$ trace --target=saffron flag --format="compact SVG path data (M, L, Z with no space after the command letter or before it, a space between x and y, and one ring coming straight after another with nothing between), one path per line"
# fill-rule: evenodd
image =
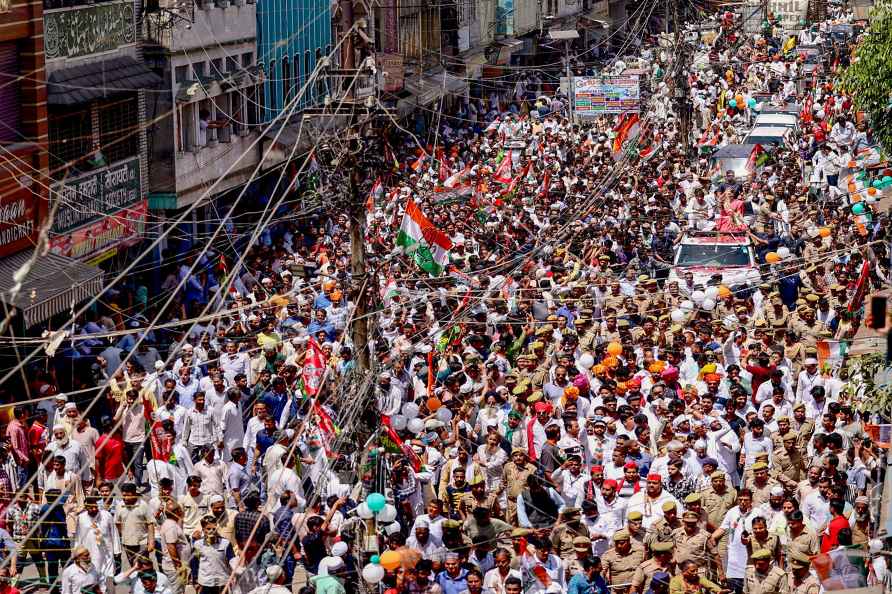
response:
M314 338L310 337L304 362L302 377L305 394L310 397L315 396L319 390L324 372L327 363L325 355Z
M452 246L452 241L429 221L414 202L410 199L408 203L396 241L396 245L402 247L407 255L411 254L418 266L433 276L437 276L441 274L448 263L448 254Z

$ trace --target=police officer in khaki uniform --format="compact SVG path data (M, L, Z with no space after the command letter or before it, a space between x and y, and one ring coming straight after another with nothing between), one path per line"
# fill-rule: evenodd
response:
M744 594L789 594L789 582L784 571L772 562L772 555L770 551L765 549L758 549L751 554L752 565L747 566L744 584Z
M765 312L765 318L770 325L775 328L778 327L786 328L788 326L790 316L786 309L780 296L776 293L771 293L770 305Z
M794 491L800 481L806 478L807 466L803 457L797 446L797 435L791 431L787 431L780 436L781 447L773 449L772 458L773 470L778 481L790 492Z
M788 577L789 586L788 590L790 594L819 594L822 589L821 585L817 578L810 573L810 569L811 561L809 557L797 552L791 554L790 565L791 569L791 573Z
M820 552L820 542L818 537L812 529L805 525L803 515L800 510L795 510L791 515L786 528L785 541L786 541L784 553L789 566L794 555L798 554L806 556L808 558Z
M643 527L643 514L639 511L632 511L627 514L626 518L627 524L625 529L630 536L633 548L639 549L646 554L648 550L645 540L646 533Z
M587 527L581 523L581 509L577 507L567 507L561 513L558 524L553 530L550 536L555 553L563 559L567 559L573 556L575 549L574 539L579 536L586 535L588 531Z
M707 513L709 523L707 530L713 531L722 525L726 512L736 505L737 495L736 489L728 485L726 481L726 475L723 471L717 470L711 476L711 486L703 492L701 497L702 507Z
M528 477L536 471L536 467L528 461L527 452L521 448L516 448L512 450L511 460L505 463L503 467L502 484L507 491L507 520L509 524L518 525L517 509L516 505L517 497L523 492L526 487Z
M653 575L657 572L665 572L671 575L675 574L675 562L673 559L673 554L674 544L670 541L658 541L653 543L651 550L652 557L646 560L637 567L632 578L632 583L628 594L640 594L647 592Z
M583 561L591 556L592 552L592 544L589 536L576 536L573 540L573 557L569 562L565 561L565 568L566 582L570 580L574 574L583 572Z
M797 440L796 444L797 448L800 452L806 451L806 448L810 441L815 430L815 425L814 420L808 418L806 406L802 401L793 406L793 417L791 420L791 429L797 434Z
M621 529L614 533L613 538L614 546L607 550L602 557L603 576L613 586L612 590L613 594L626 594L631 583L636 569L644 560L644 549L633 549L628 530Z
M751 490L753 494L752 498L754 507L767 503L769 500L772 487L780 485L779 481L769 475L769 467L766 461L758 461L752 465L752 480L747 482L747 485Z
M699 524L699 514L691 509L682 513L682 527L677 529L673 533L675 548L675 561L679 564L688 560L694 561L700 569L702 575L706 576L711 566L719 582L724 581L724 568L716 547L712 547L710 539L711 534L705 530Z
M681 527L681 520L678 518L676 505L674 501L666 501L662 506L663 516L651 525L647 531L644 538L644 545L650 549L655 542L673 542L673 532Z

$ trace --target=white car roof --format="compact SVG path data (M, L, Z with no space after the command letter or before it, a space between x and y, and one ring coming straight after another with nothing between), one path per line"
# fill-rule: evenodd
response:
M773 113L766 114L761 114L757 116L755 120L756 128L765 127L772 127L771 124L785 123L794 124L798 123L799 117L793 114Z
M777 126L755 126L750 132L748 136L776 136L780 137L789 133L789 128Z

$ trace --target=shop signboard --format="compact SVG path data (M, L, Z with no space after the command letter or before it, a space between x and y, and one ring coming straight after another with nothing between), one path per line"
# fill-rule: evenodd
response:
M640 89L638 76L615 76L613 77L574 77L574 109L576 117L584 118L610 114L618 114L633 111L640 111Z
M148 200L143 200L134 205L120 210L64 235L57 235L50 238L50 250L60 255L77 259L86 259L113 248L132 245L138 242L144 234L148 210Z
M50 205L60 203L53 219L52 233L61 235L109 215L120 209L134 205L141 199L140 182L139 157L133 157L85 174L64 180L53 184L50 191Z

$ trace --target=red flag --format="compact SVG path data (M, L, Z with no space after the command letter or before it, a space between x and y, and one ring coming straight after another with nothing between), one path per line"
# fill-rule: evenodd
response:
M505 153L502 160L498 166L497 170L495 171L493 179L499 183L508 184L512 183L512 159L510 153Z
M419 456L417 455L409 444L404 443L392 426L389 416L382 415L381 420L382 425L386 430L388 438L396 444L410 462L416 472L421 471L422 462Z
M449 170L446 163L444 159L441 158L440 162L439 173L439 181L442 182L446 181L449 176Z
M530 168L530 164L527 165L516 177L511 180L509 187L505 190L504 194L510 194L514 191L516 187L518 182L526 176Z
M549 169L547 169L544 174L542 183L539 188L537 193L539 197L547 196L549 191L551 174Z
M159 460L170 463L175 461L173 454L173 437L163 429L161 421L157 421L151 426L150 433L150 442L152 459Z
M311 397L316 395L320 387L320 385L327 361L325 356L315 339L311 337L308 343L308 349L305 357L302 376L305 394Z

